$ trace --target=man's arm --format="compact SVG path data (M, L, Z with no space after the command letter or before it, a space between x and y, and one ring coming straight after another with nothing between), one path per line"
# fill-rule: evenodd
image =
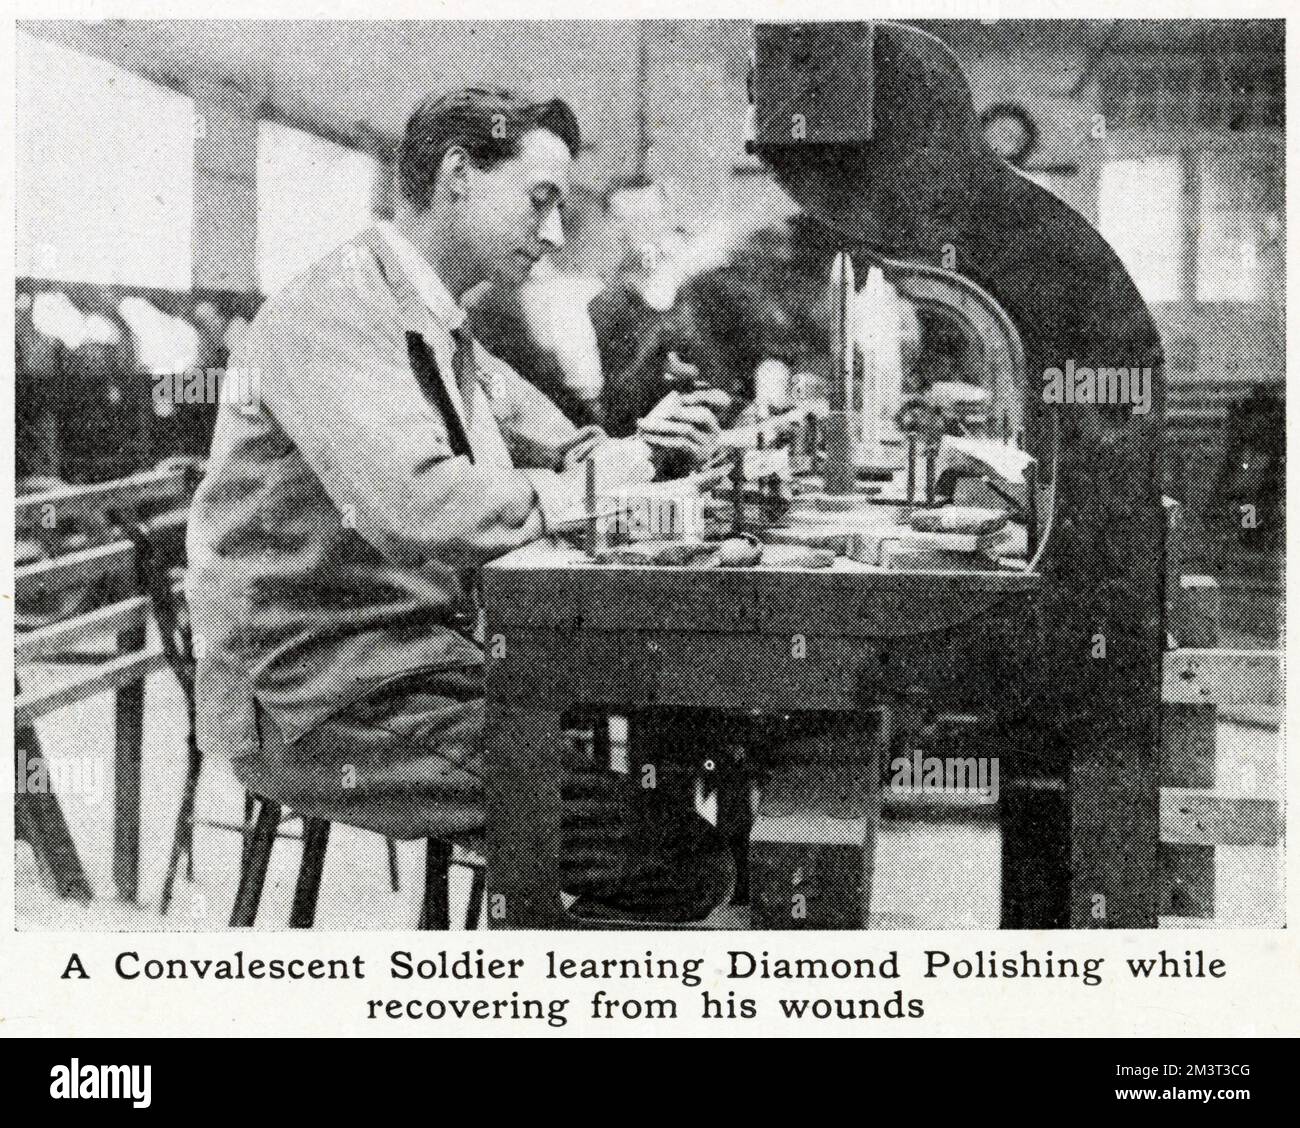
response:
M444 421L422 395L410 367L403 337L376 311L358 310L327 294L269 311L248 351L251 364L260 364L262 401L303 456L343 515L368 542L393 561L416 566L432 559L457 567L477 567L544 535L549 518L580 504L581 482L578 471L534 470L526 472L476 464L453 454ZM639 467L631 456L610 462L605 477L625 476L618 484L650 475L648 459ZM565 465L563 455L598 442L591 436L562 434L554 466ZM569 433L575 430L560 416Z
M637 436L614 440L596 426L576 428L547 397L501 361L487 354L480 365L496 417L518 466L571 467L595 451L598 460L609 457L620 463L649 451L658 461L674 455L685 455L689 464L700 465L711 455L719 429L715 412L727 408L730 398L719 389L705 389L684 394L668 393L638 424ZM600 478L602 493L612 483Z
M576 464L607 438L604 431L595 425L576 427L542 391L521 376L507 363L480 348L477 353L480 380L492 406L493 412L515 465L522 468L560 469Z
M481 378L513 461L535 486L547 526L579 509L586 484L582 461L593 457L597 465L597 486L602 494L623 485L652 480L654 470L650 446L641 438L613 439L595 424L577 428L549 398L500 359L480 351L479 361Z

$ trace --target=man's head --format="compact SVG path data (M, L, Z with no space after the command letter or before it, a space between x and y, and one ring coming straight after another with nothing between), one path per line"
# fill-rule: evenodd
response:
M525 279L535 259L564 242L559 209L568 191L570 167L580 145L578 125L570 106L557 99L537 104L501 90L468 89L422 101L411 115L399 153L398 177L403 225L458 296L484 280L516 286Z

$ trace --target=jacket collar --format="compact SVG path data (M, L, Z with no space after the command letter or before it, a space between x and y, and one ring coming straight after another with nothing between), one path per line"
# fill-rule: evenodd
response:
M425 334L431 321L446 333L459 329L466 321L467 314L457 303L442 281L413 244L388 224L381 221L362 233L359 240L373 252L397 302L404 328Z

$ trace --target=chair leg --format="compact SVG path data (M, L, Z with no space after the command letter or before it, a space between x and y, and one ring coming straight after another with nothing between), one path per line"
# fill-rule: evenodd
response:
M247 867L249 850L253 828L255 799L251 793L245 791L244 796L243 830L241 853L241 870Z
M172 847L160 900L160 915L167 915L172 898L174 882L182 853L187 857L187 880L193 881L193 829L197 789L202 763L202 756L191 746L188 771L182 801L175 825Z
M485 890L485 866L475 865L471 867L471 884L467 909L465 926L466 930L473 930L477 928L483 905Z
M418 928L422 930L448 930L450 926L449 901L449 873L453 852L451 844L431 837L427 842L427 853L423 907Z
M400 891L400 881L396 843L393 838L386 839L388 864L391 890L396 893Z
M197 743L197 721L192 703L189 710L189 779L193 781L189 802L189 817L184 826L183 848L186 860L186 881L194 882L195 857L194 852L194 816L198 783L202 766L202 755Z
M16 841L26 840L32 848L42 878L57 896L84 901L92 900L92 890L86 877L57 796L50 787L28 790L25 783L33 768L45 779L49 778L37 735L33 727L24 724L15 729L15 781L14 808Z
M246 836L246 850L229 927L252 927L255 920L272 851L278 832L281 811L279 805L263 798L254 826Z
M290 928L309 928L313 926L331 825L328 821L314 818L304 818L302 854L290 922Z

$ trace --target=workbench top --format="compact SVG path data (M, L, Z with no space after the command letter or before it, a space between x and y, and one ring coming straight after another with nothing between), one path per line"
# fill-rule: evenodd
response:
M668 630L780 635L815 634L862 638L891 638L954 629L996 609L1022 616L1031 614L1042 584L1040 574L1014 571L913 571L876 567L838 558L830 568L782 567L781 557L799 550L778 545L764 546L769 562L753 567L706 567L593 563L581 550L555 541L542 541L506 555L483 569L483 592L490 631L517 628L552 630Z
M838 556L830 568L811 568L783 563L784 558L803 554L797 546L764 543L764 560L760 565L743 567L651 565L595 562L583 551L559 539L547 538L507 554L485 566L484 573L523 572L546 570L577 570L587 573L617 574L640 573L723 577L740 574L798 574L805 577L851 575L870 583L921 588L957 586L967 590L1024 591L1038 589L1042 579L1035 573L1011 570L915 570L866 564Z

